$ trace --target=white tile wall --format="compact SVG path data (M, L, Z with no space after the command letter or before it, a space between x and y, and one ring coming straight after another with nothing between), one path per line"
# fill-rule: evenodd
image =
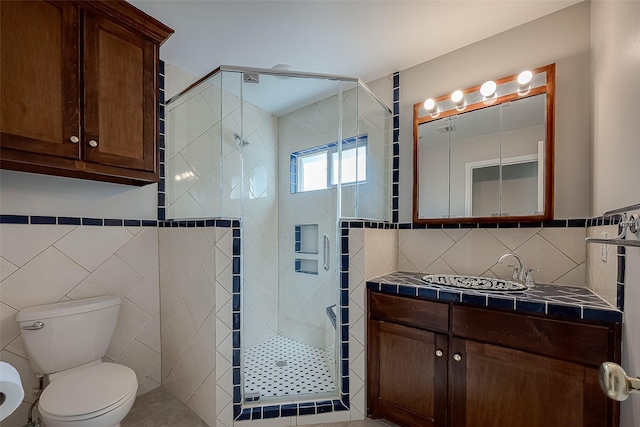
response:
M586 265L585 228L549 228L463 229L450 230L432 229L410 230L402 229L398 230L398 269L402 271L415 271L427 273L449 273L506 278L511 278L512 270L505 265L497 264L498 257L506 253L513 252L522 256L528 268L536 268L542 270L533 274L536 282L578 286L587 286Z
M30 390L37 385L35 374L31 370L15 318L17 311L30 306L103 295L114 295L122 298L118 322L105 359L131 367L136 373L139 382L138 395L160 386L160 357L158 271L158 229L154 227L119 227L0 224L0 263L1 275L0 289L1 349L0 358L16 367L20 373L25 391L25 400L17 412L1 424L6 427L21 427L26 419L26 413L32 400Z
M617 246L613 245L587 244L587 274L589 288L599 295L615 307L617 303L617 279L618 263ZM587 233L588 237L592 237L601 238L601 233L608 233L609 239L618 235L618 225L611 225L609 226L587 227ZM603 261L601 254L602 249L606 254L607 261Z

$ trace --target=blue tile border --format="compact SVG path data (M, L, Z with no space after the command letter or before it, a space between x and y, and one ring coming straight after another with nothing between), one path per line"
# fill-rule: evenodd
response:
M366 281L367 289L378 292L397 295L411 295L407 288L414 288L413 295L417 293L418 297L434 300L529 313L545 314L559 317L618 323L622 322L622 311L612 307L589 289L579 287L550 285L538 285L526 292L518 293L488 292L465 290L458 290L425 283L421 281L422 273L408 272L396 272Z
M393 223L399 223L399 172L400 156L399 135L400 101L399 97L400 91L400 72L398 71L393 74L393 89L392 122L393 125L392 130L392 183L391 218Z

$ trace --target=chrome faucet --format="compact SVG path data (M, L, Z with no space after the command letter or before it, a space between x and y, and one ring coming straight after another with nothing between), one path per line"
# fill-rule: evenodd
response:
M518 255L514 253L508 253L503 255L498 259L498 263L502 264L505 259L509 257L514 257L518 262L518 266L509 265L507 266L515 268L512 275L512 280L525 284L528 287L534 287L535 285L532 273L533 272L541 271L537 269L531 269L527 268L523 259Z
M514 269L512 276L512 280L517 281L524 283L526 279L525 272L526 268L524 260L518 255L514 253L508 253L503 255L498 259L497 263L502 264L505 259L509 257L514 257L518 262L518 266L508 265L509 267L513 267Z

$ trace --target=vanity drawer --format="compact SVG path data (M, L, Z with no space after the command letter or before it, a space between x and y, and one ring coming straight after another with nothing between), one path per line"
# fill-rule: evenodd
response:
M449 304L434 302L404 297L392 296L369 291L369 305L370 317L374 320L391 322L428 330L446 332L449 330Z
M615 355L609 353L616 333L609 327L585 323L542 318L520 314L516 314L459 306L453 306L452 325L453 334L459 337L471 339L553 357L582 364L596 366Z

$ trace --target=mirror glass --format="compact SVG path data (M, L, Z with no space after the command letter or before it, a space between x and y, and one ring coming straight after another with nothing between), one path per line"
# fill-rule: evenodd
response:
M552 117L553 88L548 88L549 70L544 66L545 71L537 74L532 83L539 86L522 88L515 85L515 93L498 94L488 100L480 96L480 102L430 114L421 104L414 105L414 223L437 223L545 220L552 218L552 186L553 122ZM466 91L468 100L480 94L472 88ZM513 91L513 80L503 82L497 89L510 85ZM440 105L452 102L446 97Z

